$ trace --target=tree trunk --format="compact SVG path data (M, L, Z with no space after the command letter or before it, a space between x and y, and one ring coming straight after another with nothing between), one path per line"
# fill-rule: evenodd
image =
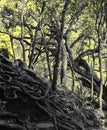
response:
M62 58L61 71L61 82L62 86L65 86L66 88L67 78L67 62L66 49L63 43L62 45Z
M99 42L99 64L100 78L100 86L99 99L99 106L102 111L102 103L103 89L103 77L102 72L103 74L102 67L102 56L101 47L101 43L100 38L98 44Z
M58 35L57 39L58 45L56 56L55 59L56 57L55 61L56 59L54 67L54 71L53 74L54 72L53 76L52 89L54 92L56 90L56 86L58 77L59 68L61 56L61 47L63 36L64 27L65 17L66 11L69 1L70 0L66 0L65 4L63 8L61 19L61 22L59 23L61 23L59 32L57 32L58 34L56 35Z

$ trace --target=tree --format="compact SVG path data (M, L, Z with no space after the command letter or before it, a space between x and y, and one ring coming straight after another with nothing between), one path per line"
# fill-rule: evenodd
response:
M102 72L106 70L101 66L106 66L105 61L106 58L102 57L107 57L106 50L107 46L106 45L106 1L94 0L96 1L78 0L79 1L71 0L65 0L67 1L60 0L54 1L50 1L42 0L44 1L30 0L15 1L11 0L11 5L7 5L7 0L5 0L2 4L0 9L1 21L0 21L2 26L0 32L1 42L1 46L8 48L12 56L10 56L14 61L19 58L25 62L29 68L39 72L43 77L44 73L44 70L47 70L47 78L51 81L53 90L57 90L56 89L57 84L61 84L63 86L69 86L72 81L76 86L71 86L74 88L74 92L77 88L76 87L82 81L83 86L90 88L93 84L93 90L97 92L97 93L101 92L100 94L101 100L103 97L103 92L101 88L103 88L104 80L106 80L106 72L102 78ZM94 67L91 67L91 64L94 64ZM3 44L5 40L5 45ZM105 86L104 92L106 88Z

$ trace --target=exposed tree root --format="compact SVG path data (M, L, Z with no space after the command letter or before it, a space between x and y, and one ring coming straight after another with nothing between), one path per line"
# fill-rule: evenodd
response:
M60 91L52 92L51 89L51 83L47 80L40 77L37 73L30 70L28 68L16 66L16 65L0 55L0 130L34 130L38 128L38 129L55 130L55 129L62 130L87 130L93 128L98 128L100 127L100 123L94 114L95 113L91 110L87 110L84 106L80 98L76 95L72 93L66 92L65 93L67 94L60 93Z

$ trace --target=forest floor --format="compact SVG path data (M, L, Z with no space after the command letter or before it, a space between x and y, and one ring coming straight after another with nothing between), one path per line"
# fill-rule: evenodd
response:
M48 80L44 79L39 75L35 72L33 71L13 63L7 59L0 55L0 130L103 130L101 123L100 122L96 114L96 111L91 107L89 108L86 104L85 106L83 102L79 96L75 94L68 91L61 91L57 90L56 92L52 92L50 88L51 88L51 84ZM104 130L107 130L105 126ZM104 115L107 116L107 114Z

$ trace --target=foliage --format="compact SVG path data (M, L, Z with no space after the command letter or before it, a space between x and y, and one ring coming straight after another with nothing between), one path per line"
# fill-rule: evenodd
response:
M91 67L94 62L93 70L100 79L100 69L98 52L91 53L95 49L99 46L99 38L100 38L102 57L102 66L105 66L102 68L103 74L103 85L106 81L107 77L106 71L107 61L107 56L106 51L107 47L106 30L107 22L106 18L107 10L107 4L105 0L75 0L68 0L68 4L66 6L66 10L64 7L67 1L61 0L49 0L51 1L45 0L40 1L38 0L11 0L9 3L8 0L4 0L0 2L0 44L0 48L8 48L10 53L10 57L12 60L21 59L28 65L30 69L34 69L39 73L54 82L54 74L56 67L56 63L58 62L56 75L58 76L56 84L61 84L61 78L63 73L62 71L67 72L65 75L67 78L66 82L69 89L73 89L74 84L75 86L74 91L80 90L82 88L80 87L81 81L78 79L82 77L81 73L75 72L75 68L73 68L73 62L81 56L79 55L83 55L81 58L87 61L88 65ZM67 67L64 67L63 64L62 48L63 44L69 46L71 54L71 58L70 58L67 49L64 54L65 54L67 58ZM86 69L82 66L80 66L82 70ZM83 54L88 51L90 54ZM71 59L71 63L70 60Z

